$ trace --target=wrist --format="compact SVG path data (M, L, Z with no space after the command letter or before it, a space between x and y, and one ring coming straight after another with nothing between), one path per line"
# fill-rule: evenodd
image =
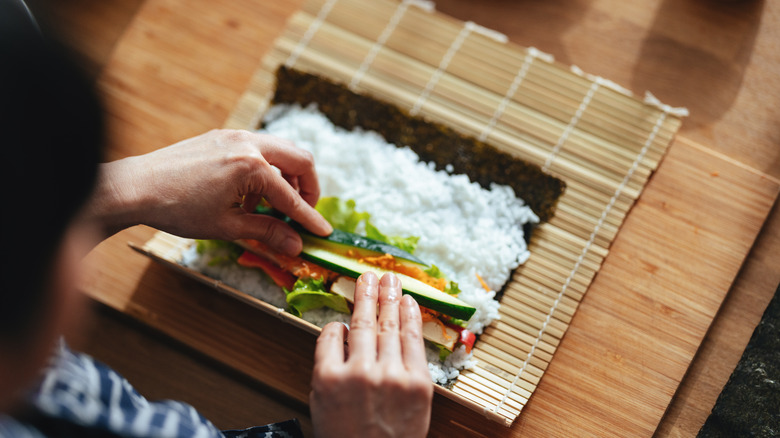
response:
M97 184L83 215L84 220L91 222L105 233L105 238L123 229L143 222L141 215L149 203L148 196L144 195L143 186L137 183L137 179L133 169L138 168L137 157L130 157L99 165Z

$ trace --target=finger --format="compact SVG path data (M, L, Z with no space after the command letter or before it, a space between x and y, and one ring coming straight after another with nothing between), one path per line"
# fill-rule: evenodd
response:
M270 139L265 138L266 141L262 150L263 155L269 163L280 169L282 173L286 178L295 177L297 180L297 189L303 198L309 205L314 206L318 200L320 192L319 183L316 173L313 157L308 151L298 148L290 141L279 139L271 136Z
M282 220L267 215L249 214L242 210L238 214L233 216L234 220L233 224L229 225L229 228L234 229L236 238L246 238L259 240L275 250L290 256L296 256L302 251L302 240L299 233Z
M427 361L422 333L422 318L419 306L413 298L409 295L404 295L401 300L400 309L400 330L401 348L404 366L409 370L427 374L428 372Z
M348 340L350 360L367 360L373 362L376 358L376 325L377 317L376 310L378 295L378 277L372 272L368 272L361 275L356 282L354 301L354 309L352 315Z
M399 334L400 326L399 310L401 295L401 284L397 277L391 273L387 273L381 278L379 286L379 310L377 339L378 345L378 359L381 361L401 361L401 350Z
M242 205L243 210L249 213L254 213L258 205L262 202L264 197L260 194L246 194L244 198Z
M300 187L299 180L297 176L291 175L283 175L285 174L281 175L284 177L287 182L294 190L299 192L302 195L300 192ZM315 204L309 204L313 206L317 204L315 199ZM305 197L304 200L306 200Z
M339 364L343 363L345 359L344 350L344 341L349 329L344 324L337 322L331 322L324 326L317 340L315 350L315 366L318 364Z
M332 227L310 204L306 203L298 192L294 190L286 180L280 174L274 173L266 176L265 187L265 196L272 206L285 214L308 230L319 235L329 235L332 231Z

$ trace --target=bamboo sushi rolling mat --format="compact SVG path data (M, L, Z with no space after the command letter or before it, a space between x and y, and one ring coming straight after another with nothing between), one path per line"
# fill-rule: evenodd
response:
M266 58L226 126L246 128L255 127L271 96L275 66L285 63L351 84L355 90L374 94L418 114L483 139L501 149L537 163L569 184L554 218L535 232L531 259L516 275L502 300L502 317L482 336L475 355L479 362L476 369L463 374L446 396L506 425L517 417L538 385L549 387L548 395L538 395L535 415L554 424L557 411L622 431L652 430L671 397L724 294L698 294L685 288L686 281L726 290L777 192L776 181L750 177L750 171L683 141L670 150L662 168L631 215L627 215L681 123L674 109L625 96L611 83L551 62L543 53L506 43L495 33L420 8L416 3L338 1L309 2L292 19ZM88 279L84 289L96 299L134 316L297 399L305 400L307 383L290 383L290 373L268 374L244 366L240 346L217 346L188 319L214 311L185 301L185 293L165 291L179 309L147 294L113 296L104 290L111 273L98 269L109 277ZM613 338L589 340L587 330L567 334L568 349L558 347L587 290L591 307L579 318L582 326L596 327ZM736 204L736 215L696 222L695 212L703 205L723 207ZM565 376L586 374L585 387L568 387ZM618 366L621 374L611 374L597 366ZM678 242L688 243L670 255L668 248ZM676 270L655 272L673 262ZM719 172L721 179L710 182L710 172ZM540 380L549 367L559 371ZM625 219L621 240L615 237ZM729 227L733 236L719 235ZM656 360L661 351L667 360Z
M680 126L680 117L669 107L647 104L622 92L607 81L582 74L555 63L539 51L509 44L498 35L471 22L462 22L431 11L414 1L312 0L290 19L288 27L269 53L226 127L256 130L275 87L275 71L281 65L321 75L430 120L442 123L540 166L568 183L554 217L536 230L530 245L532 256L514 275L501 300L500 320L491 325L480 338L474 352L476 367L462 372L451 389L436 388L439 392L495 420L511 426L536 388L587 289L600 266L622 222Z

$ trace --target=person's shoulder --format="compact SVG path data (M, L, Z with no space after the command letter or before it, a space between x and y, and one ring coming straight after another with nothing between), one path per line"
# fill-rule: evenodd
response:
M37 429L31 426L18 421L13 418L3 414L0 414L0 438L45 438L45 436Z
M229 430L223 431L225 438L304 438L304 436L299 421L293 418L289 420L250 428L242 430Z

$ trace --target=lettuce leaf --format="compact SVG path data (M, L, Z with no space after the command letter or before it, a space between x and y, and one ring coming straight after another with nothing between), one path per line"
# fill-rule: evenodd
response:
M400 249L412 254L416 248L419 240L419 236L410 236L406 237L396 236L387 236L380 232L373 224L366 222L365 226L366 230L366 237L393 245Z
M291 291L285 290L286 296L286 300L290 308L291 313L300 317L303 312L323 307L328 307L336 311L343 313L351 313L345 298L339 295L331 293L326 291L324 281L321 279L306 278L308 279L298 279L294 285Z
M343 201L337 197L320 198L315 208L334 228L344 231L354 233L361 222L364 223L364 227L366 231L366 237L393 245L413 255L420 237L414 236L403 237L401 236L388 236L384 234L374 225L370 221L370 214L366 212L356 212L354 200L349 200Z
M444 292L455 296L459 295L461 291L459 287L458 283L450 280L445 288ZM437 266L432 264L429 268L423 271L432 277L437 278L446 278L445 276Z
M237 261L243 250L240 246L230 241L214 240L196 240L196 250L198 254L202 255L207 252L214 253L208 264L210 266L218 266L218 265L234 263Z
M345 231L354 233L359 224L364 221L368 222L370 218L370 214L366 212L357 212L355 209L355 204L354 200L342 201L337 197L327 197L319 199L316 205L316 210L335 228Z

